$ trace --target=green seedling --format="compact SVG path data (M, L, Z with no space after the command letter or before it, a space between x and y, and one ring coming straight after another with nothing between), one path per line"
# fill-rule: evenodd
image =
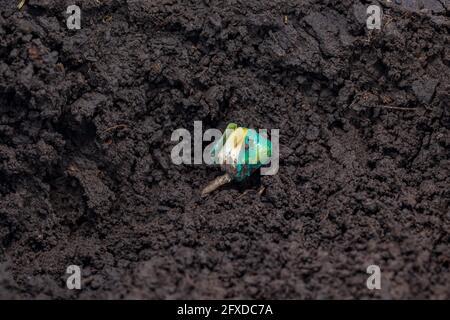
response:
M234 180L238 181L242 181L248 177L259 168L270 161L272 146L270 141L259 134L254 130L237 126L236 124L232 123L227 126L225 132L212 148L211 155L214 160L214 163L219 164L226 173L210 182L202 191L202 197L207 195L222 186Z

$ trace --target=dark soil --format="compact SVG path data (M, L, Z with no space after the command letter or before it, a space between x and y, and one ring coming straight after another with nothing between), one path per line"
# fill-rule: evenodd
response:
M96 0L84 1L31 0L19 11L17 1L0 0L0 298L277 298L450 298L450 98L449 0L379 2L384 11L382 31L366 29L366 7L378 1L170 0ZM234 183L205 198L200 198L200 188L220 174L220 169L201 165L173 165L170 158L172 131L179 128L193 129L194 120L202 120L204 127L224 129L229 121L253 128L280 128L280 170L276 176L255 176L243 183ZM66 6L76 3L82 7L82 29L70 31L66 26ZM73 264L82 266L82 291L66 289L66 267ZM366 267L372 264L381 266L382 290L368 290Z

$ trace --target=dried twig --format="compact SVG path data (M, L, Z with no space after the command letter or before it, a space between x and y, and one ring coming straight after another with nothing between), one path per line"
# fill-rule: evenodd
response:
M413 111L418 109L416 108L407 108L397 107L382 105L378 105L380 106L370 106L368 107L378 108L376 107L380 108L396 110L407 111Z
M118 124L120 125L113 126L108 128L103 131L103 133L105 133L116 129L123 128L127 128L127 125L123 124Z
M113 20L113 17L110 15L105 16L102 20L104 22L102 23L107 23Z
M250 190L246 190L240 195L239 195L237 199L240 199L250 192Z
M20 11L25 4L26 0L21 0L18 5L18 8Z

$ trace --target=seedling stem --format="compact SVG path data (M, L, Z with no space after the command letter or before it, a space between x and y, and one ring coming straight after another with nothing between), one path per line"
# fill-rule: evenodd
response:
M223 175L218 177L208 184L202 191L202 197L203 197L214 191L220 187L232 181L232 176L227 173Z

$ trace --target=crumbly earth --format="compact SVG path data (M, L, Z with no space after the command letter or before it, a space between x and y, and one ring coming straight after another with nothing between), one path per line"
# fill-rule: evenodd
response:
M450 80L449 1L251 0L82 0L28 0L20 11L16 1L0 0L0 298L117 298L121 299L224 298L321 299L450 298L450 119L449 104ZM280 167L277 176L254 176L244 183L233 183L201 199L199 190L222 172L206 165L174 165L171 160L171 133L178 128L192 129L195 120L203 121L203 127L224 129L229 121L253 128L280 128ZM366 29L366 7L378 3L383 10L382 30ZM82 10L82 30L68 30L66 9L69 4L79 4ZM82 290L66 289L66 267L78 264L82 270ZM381 290L367 290L367 268L371 264L381 266Z

